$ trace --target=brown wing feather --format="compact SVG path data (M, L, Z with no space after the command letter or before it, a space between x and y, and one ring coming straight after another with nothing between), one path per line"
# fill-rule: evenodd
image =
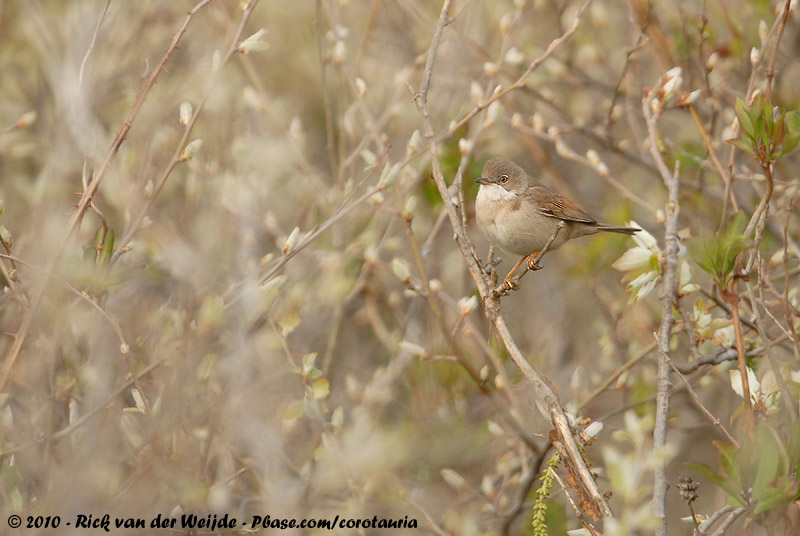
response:
M569 199L554 192L543 186L532 186L523 194L527 199L538 207L539 211L543 215L570 222L577 222L589 224L593 224L598 223L590 216L578 205Z

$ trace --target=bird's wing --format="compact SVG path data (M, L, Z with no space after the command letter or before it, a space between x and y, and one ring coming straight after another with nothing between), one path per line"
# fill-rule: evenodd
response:
M578 205L569 199L554 192L543 186L531 186L523 195L527 198L527 200L535 205L540 213L546 216L570 222L577 222L589 224L593 224L597 222L590 216Z

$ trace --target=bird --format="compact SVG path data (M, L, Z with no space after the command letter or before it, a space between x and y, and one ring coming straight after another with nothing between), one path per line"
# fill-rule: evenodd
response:
M475 206L475 213L478 226L490 242L505 252L523 256L504 279L503 285L508 291L517 287L512 278L524 261L528 258L528 268L532 270L542 269L535 261L539 252L554 250L569 240L603 231L627 234L631 235L642 230L634 227L615 226L598 222L590 216L574 201L551 190L534 179L520 166L507 158L492 158L485 163L481 176L475 181L480 184Z

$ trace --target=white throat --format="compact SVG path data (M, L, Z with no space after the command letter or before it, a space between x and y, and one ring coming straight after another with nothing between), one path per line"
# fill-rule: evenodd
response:
M517 196L516 194L508 191L500 185L494 184L486 185L482 184L479 189L478 196L482 201L507 201L515 199Z

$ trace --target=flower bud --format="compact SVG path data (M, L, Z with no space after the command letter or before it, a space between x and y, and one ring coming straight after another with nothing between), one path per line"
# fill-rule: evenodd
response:
M179 111L179 119L181 124L185 126L189 123L193 112L191 103L185 101L180 104Z
M750 60L751 64L755 66L759 61L760 57L759 49L756 47L752 47L750 54Z
M405 260L398 258L394 258L391 264L391 267L395 276L404 283L409 283L411 275L410 272L410 268L408 264Z

